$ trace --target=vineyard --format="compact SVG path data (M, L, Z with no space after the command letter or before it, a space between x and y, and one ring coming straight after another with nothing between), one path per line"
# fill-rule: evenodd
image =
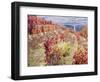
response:
M88 40L87 25L84 25L81 31L77 32L60 24L55 23L52 21L46 20L43 18L36 16L28 16L28 66L41 66L58 65L66 65L83 64L88 64L88 46L87 44Z

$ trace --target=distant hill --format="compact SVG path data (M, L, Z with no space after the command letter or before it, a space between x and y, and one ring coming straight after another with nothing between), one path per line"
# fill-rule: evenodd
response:
M49 20L47 20L44 18L37 16L28 16L28 33L30 34L35 33L44 32L56 29L60 28L60 30L61 29L65 28L70 29L74 31L79 32L84 28L84 25L83 24L79 24L69 23L68 24L66 23L62 25L58 24L55 23ZM61 28L59 27L63 27ZM37 27L38 27L38 28L37 29Z
M59 25L52 22L53 21L48 21L43 18L36 16L28 16L28 33L30 34L35 33L36 34L37 33L50 31L60 28L60 29L64 28L64 26L63 25ZM63 28L61 28L61 27L62 27Z

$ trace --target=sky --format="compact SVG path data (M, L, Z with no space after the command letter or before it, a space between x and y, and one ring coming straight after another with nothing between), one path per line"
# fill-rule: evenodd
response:
M82 24L80 25L88 24L88 18L86 17L82 17L68 16L51 16L45 15L47 16L39 16L47 20L50 20L56 23L65 25L66 24Z

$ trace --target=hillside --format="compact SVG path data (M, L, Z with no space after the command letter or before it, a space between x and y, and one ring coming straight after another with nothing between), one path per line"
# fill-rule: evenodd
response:
M83 60L83 57L82 59L81 57L82 61L78 59L78 60L76 59L82 55L83 56L86 51L85 49L87 48L87 44L86 40L87 41L85 38L87 37L83 37L85 32L87 31L83 29L81 32L75 32L71 29L66 28L65 26L54 23L51 21L46 20L43 18L36 16L28 16L28 34L29 32L28 37L28 66L39 66L44 65L42 66L49 65L55 65L72 64L84 64L88 63L86 61L88 60ZM81 51L82 51L80 56L76 55ZM84 56L87 57L87 54ZM75 58L74 56L75 54Z

